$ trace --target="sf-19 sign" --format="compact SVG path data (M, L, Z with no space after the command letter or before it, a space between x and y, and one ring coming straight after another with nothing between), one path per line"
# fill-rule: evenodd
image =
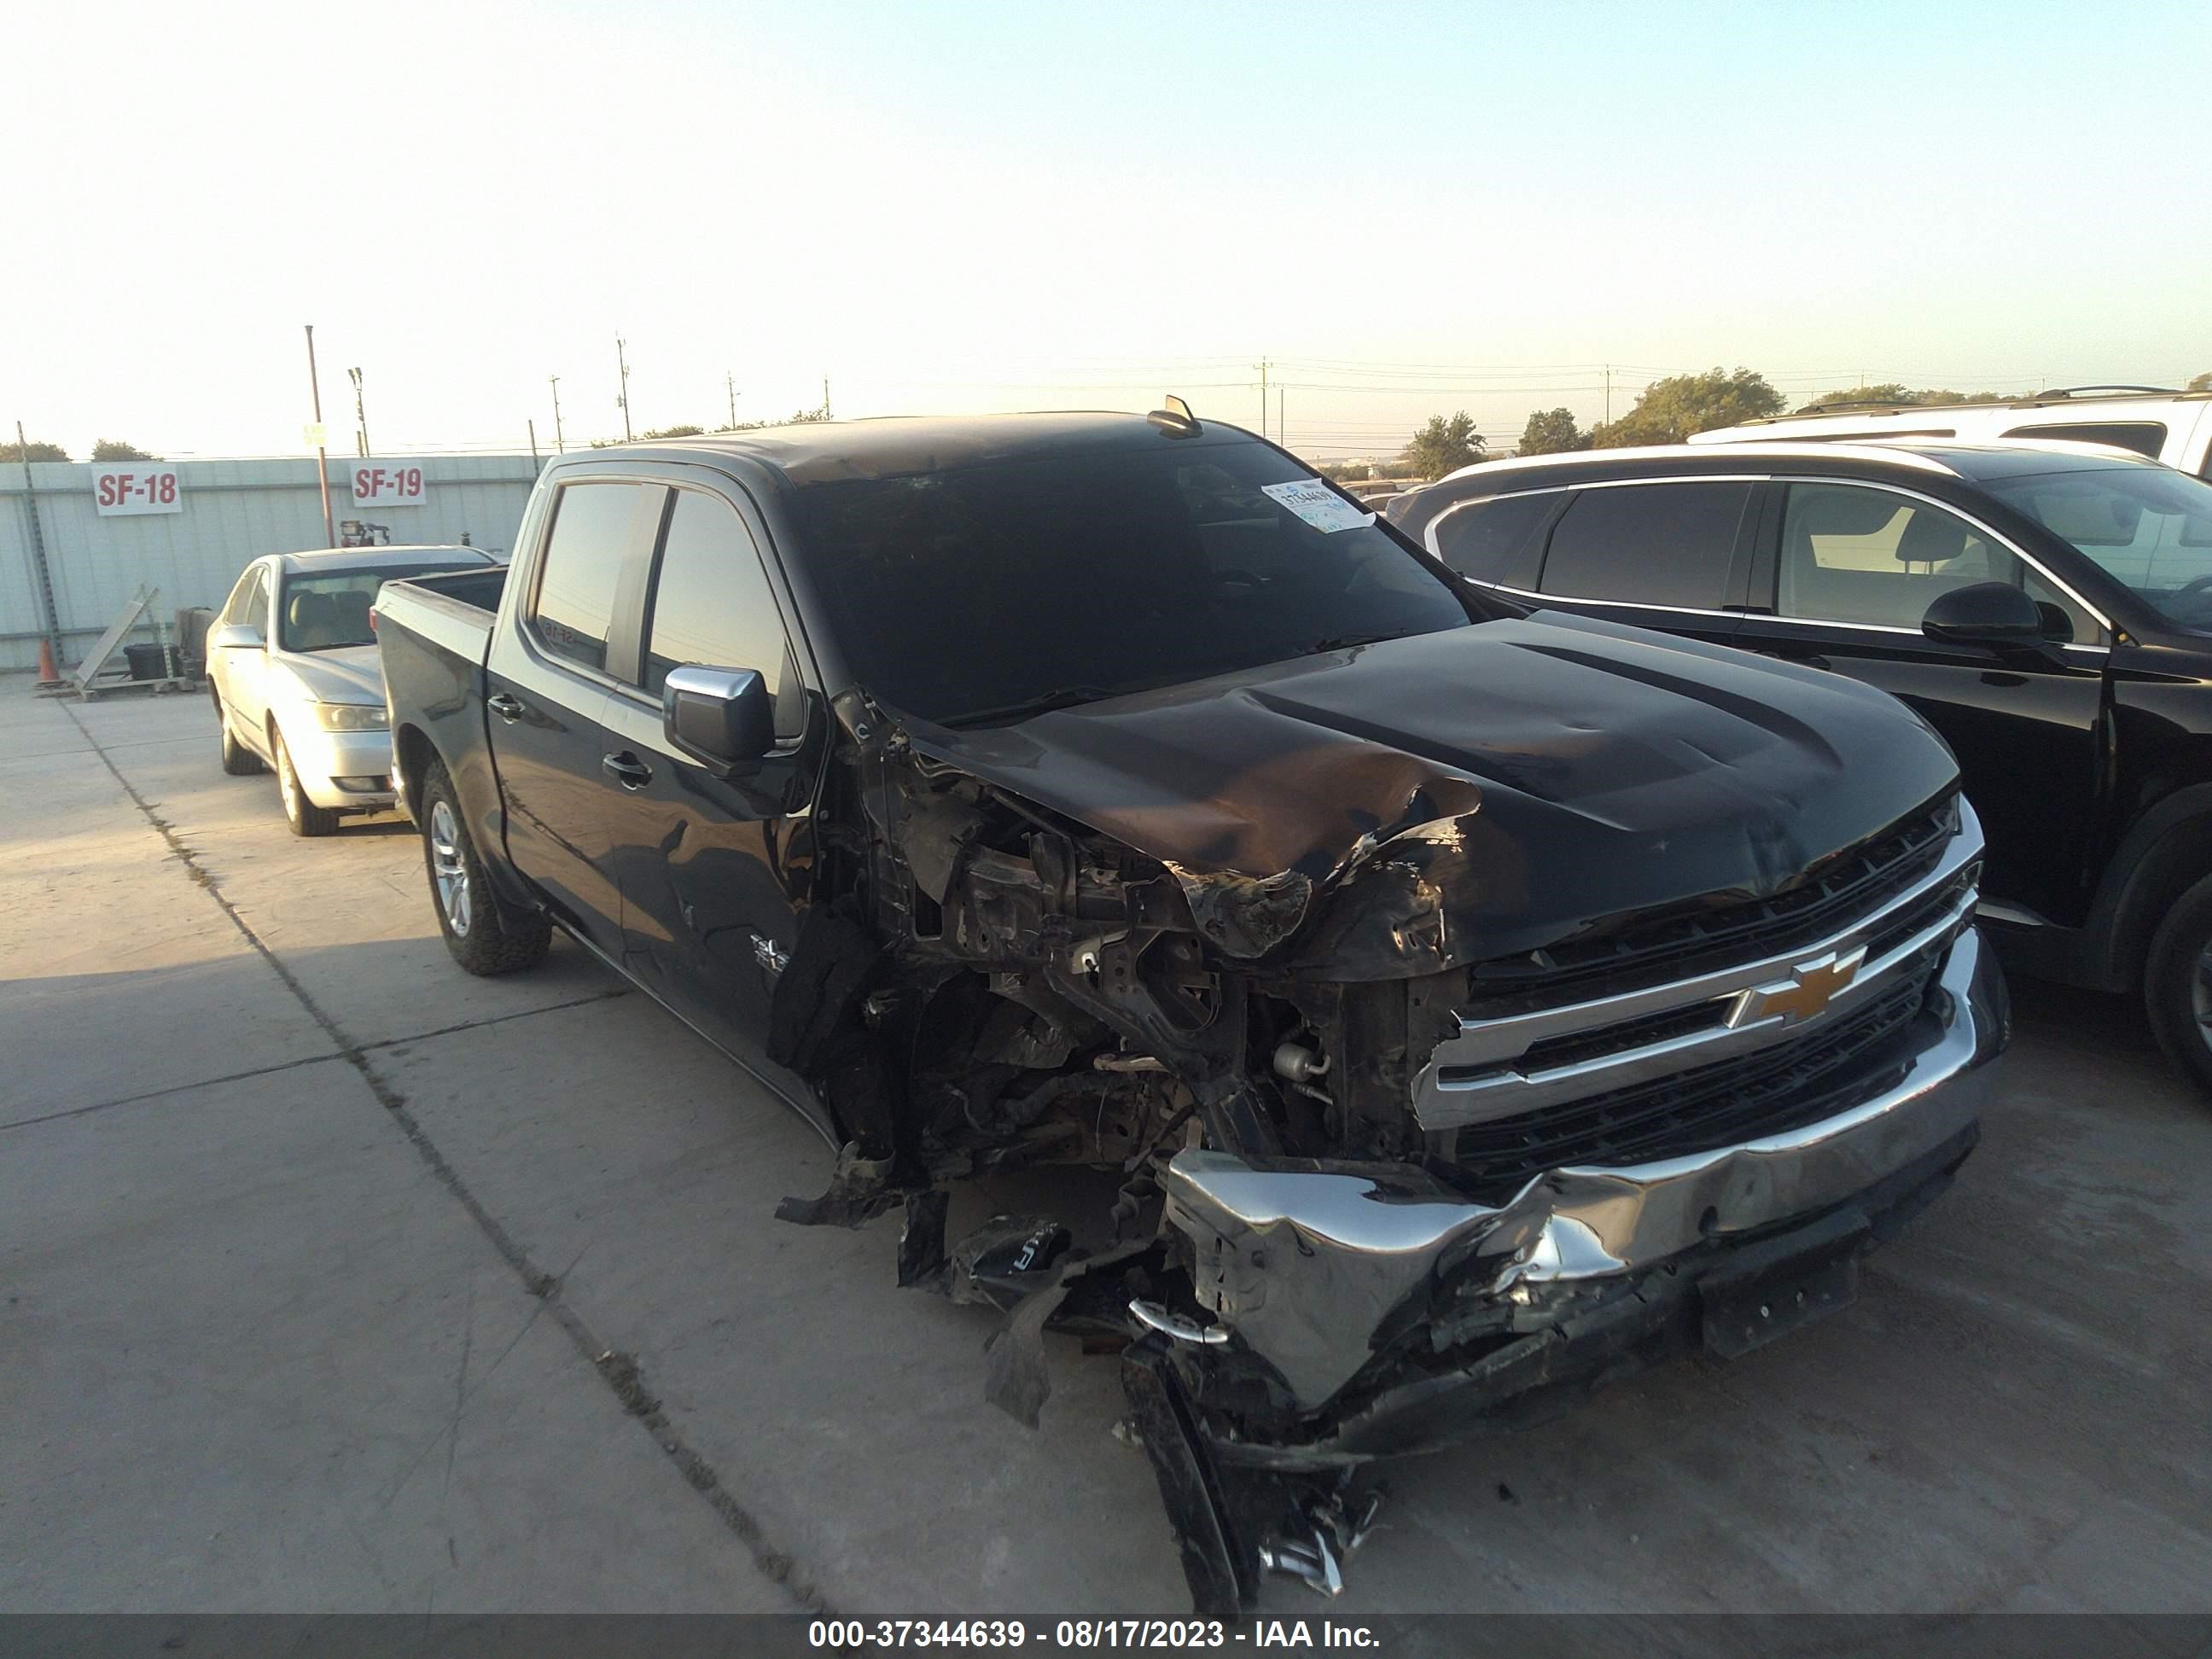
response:
M423 470L420 465L365 462L356 465L352 477L352 494L356 507L384 507L422 504L426 499Z
M175 470L157 465L108 468L94 474L95 507L99 516L179 513L183 509L182 492Z

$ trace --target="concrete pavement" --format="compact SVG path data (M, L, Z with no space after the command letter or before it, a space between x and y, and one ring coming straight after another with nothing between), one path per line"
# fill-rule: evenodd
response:
M462 975L438 943L412 831L395 817L307 842L287 834L269 779L223 777L204 698L40 702L0 680L0 1606L18 1609L672 1610L822 1607L844 1613L1175 1612L1184 1593L1147 1464L1109 1433L1121 1407L1113 1365L1053 1345L1054 1394L1033 1434L981 1402L986 1315L893 1287L894 1217L854 1234L774 1222L778 1198L819 1191L830 1164L819 1139L677 1023L562 940L540 973L489 982ZM2212 1115L2166 1073L2126 1005L2019 987L2024 1026L1984 1145L1953 1192L1870 1265L1856 1306L1733 1364L1697 1361L1650 1374L1546 1429L1403 1467L1341 1611L2185 1609L2212 1608L2212 1432L2202 1404L2212 1352ZM1278 1584L1271 1610L1319 1610L1303 1589Z

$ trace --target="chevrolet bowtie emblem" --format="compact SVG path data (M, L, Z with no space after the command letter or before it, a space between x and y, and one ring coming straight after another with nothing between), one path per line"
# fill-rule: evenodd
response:
M1852 983L1865 958L1866 946L1861 945L1844 954L1832 953L1793 967L1789 979L1747 989L1740 994L1726 1023L1733 1029L1778 1018L1786 1024L1800 1023L1821 1014L1837 994Z

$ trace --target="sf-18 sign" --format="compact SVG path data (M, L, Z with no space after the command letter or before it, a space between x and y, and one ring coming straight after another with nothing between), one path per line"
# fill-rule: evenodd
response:
M120 466L105 469L94 475L95 512L100 516L179 513L184 507L179 477L173 468L141 464L137 466Z
M357 507L382 507L422 504L426 499L423 471L420 465L386 464L362 461L355 467L352 480L353 499Z

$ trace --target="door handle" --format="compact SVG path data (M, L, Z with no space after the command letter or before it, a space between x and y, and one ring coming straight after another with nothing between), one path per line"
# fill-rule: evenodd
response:
M643 788L650 782L653 775L650 768L641 762L629 750L605 756L602 759L602 768L615 777L623 788L634 791Z
M520 702L506 692L497 692L486 700L487 708L503 720L510 723L520 718L526 710Z

